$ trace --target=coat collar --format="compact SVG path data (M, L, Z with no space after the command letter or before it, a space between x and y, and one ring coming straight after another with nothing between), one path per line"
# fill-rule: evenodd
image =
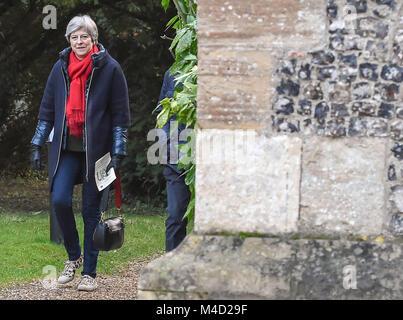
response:
M106 62L107 55L108 55L107 51L103 46L103 45L99 43L97 44L99 51L100 52L93 53L91 57L93 65L93 67L97 68L101 68ZM59 53L59 57L65 70L67 70L69 59L69 55L72 50L71 45L60 52Z

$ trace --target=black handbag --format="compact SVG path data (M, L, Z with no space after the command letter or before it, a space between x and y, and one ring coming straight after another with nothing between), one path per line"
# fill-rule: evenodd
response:
M115 197L116 206L118 211L118 216L106 219L104 219L105 213L107 209L109 197L109 193L111 185L107 186L103 191L100 207L101 216L100 221L97 226L94 232L93 237L93 246L96 250L103 251L107 251L119 249L123 245L124 239L124 227L125 227L121 213L121 193L120 180L118 174L116 180L114 181Z

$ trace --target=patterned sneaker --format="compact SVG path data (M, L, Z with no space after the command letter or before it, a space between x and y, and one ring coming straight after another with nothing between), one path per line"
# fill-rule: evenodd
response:
M94 291L96 288L97 290L97 284L95 279L88 275L83 275L78 285L77 289L81 291Z
M79 259L78 259L74 261L67 260L69 261L64 262L65 266L64 269L58 279L58 283L60 284L64 284L69 282L73 280L75 275L76 270L80 268L83 264L83 262L84 258L82 254Z

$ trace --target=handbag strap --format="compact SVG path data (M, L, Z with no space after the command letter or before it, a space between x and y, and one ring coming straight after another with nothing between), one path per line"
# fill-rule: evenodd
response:
M115 201L118 212L118 215L121 216L121 202L122 204L121 195L121 190L120 177L118 173L116 173L116 178L114 182L113 181L115 192ZM102 222L105 213L107 210L108 206L109 194L111 186L111 184L110 183L103 191L103 192L100 204L101 220Z
M104 215L108 207L109 193L110 189L110 185L109 185L102 191L102 195L100 203L100 210L101 216L100 220L103 221L104 219Z
M120 211L122 202L121 193L120 175L117 172L116 174L116 178L114 182L115 196L115 201L119 216L121 215L121 213Z

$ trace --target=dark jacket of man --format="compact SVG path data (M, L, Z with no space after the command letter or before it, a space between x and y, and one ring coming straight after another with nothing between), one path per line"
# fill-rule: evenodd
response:
M170 134L171 126L171 122L176 121L177 119L176 115L173 115L162 128L166 136L166 140L160 139L161 143L166 143L167 149L167 157L166 161L167 165L178 173L182 173L184 169L178 169L177 161L180 156L179 151L177 147L178 142L181 143L186 142L186 140L182 141L179 137L181 133L186 127L183 123L179 124L177 130L171 133ZM176 84L175 84L175 76L170 74L170 68L165 73L162 87L160 93L159 102L166 98L172 98L174 95ZM176 143L172 144L171 134L176 136ZM171 152L175 153L176 153L174 160L171 158ZM159 107L156 111L157 116L160 111L161 111L162 107ZM171 151L171 147L172 146L173 150ZM180 82L177 85L180 86Z

